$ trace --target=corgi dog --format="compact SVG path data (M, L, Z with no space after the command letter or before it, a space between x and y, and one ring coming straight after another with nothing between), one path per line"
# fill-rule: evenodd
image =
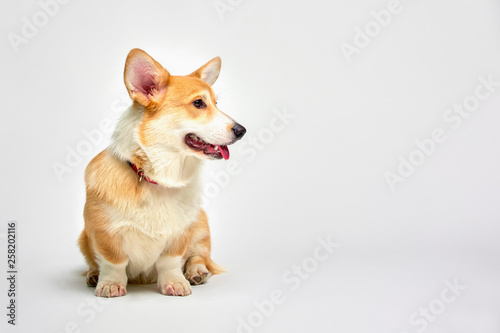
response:
M228 146L242 138L247 129L217 108L215 95L211 87L219 76L222 61L218 56L187 76L173 76L147 53L139 49L133 49L127 56L124 73L124 82L133 103L124 113L118 122L110 145L90 162L85 171L86 199L84 210L85 227L79 238L79 246L89 267L86 277L87 285L95 287L95 295L101 297L116 297L126 295L127 283L157 283L158 291L165 295L184 296L191 294L191 285L203 284L210 276L225 271L210 258L211 241L207 217L201 206L202 194L200 169L206 159L229 159Z

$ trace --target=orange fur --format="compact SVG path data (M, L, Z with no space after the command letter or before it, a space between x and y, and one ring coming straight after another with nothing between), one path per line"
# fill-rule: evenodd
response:
M224 268L214 263L210 257L211 249L211 244L210 233L207 216L204 210L200 210L200 212L197 221L193 223L189 230L189 236L190 242L188 250L184 255L186 261L186 265L197 263L204 264L213 275L225 272Z
M86 223L85 231L87 234L87 240L91 240L88 243L92 253L95 255L96 252L103 256L108 261L114 264L122 263L127 259L121 247L121 238L117 235L112 235L106 230L108 225L110 222L110 218L100 202L91 196L86 199L87 201L84 210L84 216Z
M84 211L85 227L79 238L79 246L90 268L98 267L95 261L95 251L99 252L105 259L113 263L119 263L125 260L121 247L121 238L116 235L112 236L106 230L110 219L102 205L109 204L119 206L127 205L128 202L133 203L140 202L146 183L139 183L135 172L127 165L116 160L108 151L104 150L92 160L86 170L87 200ZM202 258L195 262L202 262L209 266L213 267L213 275L225 271L210 260L210 232L206 213L201 209L197 220L164 252L173 255L185 256L186 262L192 257Z
M127 275L133 274L131 266L142 260L140 249L150 256L149 252L159 248L158 257L181 257L184 264L179 268L187 274L194 274L205 266L208 271L199 273L203 275L202 284L210 274L221 274L225 270L210 259L211 243L207 215L200 208L197 217L180 212L171 212L185 204L187 214L196 213L194 203L181 202L173 206L171 210L166 209L161 198L178 198L193 190L189 187L182 192L183 185L166 186L140 182L137 174L111 147L96 156L86 168L85 177L87 196L84 210L85 226L77 242L89 266L88 285L95 285L95 280L90 283L93 274L101 274L100 265L106 264L107 269L117 269L116 276L121 276L120 265L127 265ZM174 119L178 122L195 121L200 126L211 123L217 115L224 132L230 133L234 122L216 107L215 95L210 85L217 78L221 59L215 58L188 76L173 76L157 62L141 50L133 49L126 60L124 79L130 96L134 101L131 110L143 114L136 128L140 145L130 151L127 159L143 170L145 174L159 177L158 164L154 164L146 150L162 144L158 127L165 119ZM192 176L196 174L203 152L191 151L182 161L183 169L178 171L180 184L188 184ZM179 221L173 221L172 228L166 228L154 220L148 221L144 216L154 218L156 212L143 209L148 206L161 208L159 219L166 219L165 214L177 214ZM95 295L122 296L125 291L122 281L102 287ZM128 277L129 282L150 283L156 278L149 268ZM203 110L196 108L192 102L197 99L202 99L208 103ZM175 288L167 284L160 289L168 293ZM200 283L198 277L189 275L190 282ZM221 114L227 119L231 123L221 122ZM194 220L183 221L185 215ZM147 239L151 239L151 248L148 248ZM191 293L185 290L180 294L185 295ZM138 221L132 221L138 215ZM130 263L131 258L137 262Z
M85 229L82 231L78 240L78 243L82 253L89 267L89 269L97 268L97 264L95 262L95 254L93 253L91 245L89 244L89 240Z
M127 163L120 161L109 152L109 150L104 150L93 159L86 168L85 176L86 188L88 199L97 199L102 201L111 205L125 205L129 203L136 203L140 201L144 193L144 188L139 182L136 174Z

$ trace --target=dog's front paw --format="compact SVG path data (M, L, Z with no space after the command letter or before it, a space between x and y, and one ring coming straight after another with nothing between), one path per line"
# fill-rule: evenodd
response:
M191 294L191 288L189 283L185 278L184 280L178 281L170 281L159 283L158 284L158 288L160 292L164 295L179 296L186 296Z
M99 297L107 297L109 298L114 297L118 297L126 295L127 293L125 285L121 284L113 283L98 283L98 284L95 290L95 295Z

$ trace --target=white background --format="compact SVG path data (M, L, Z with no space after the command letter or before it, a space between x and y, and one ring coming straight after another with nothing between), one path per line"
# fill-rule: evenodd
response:
M474 94L480 76L500 82L500 4L493 0L401 0L399 13L392 15L390 22L348 61L340 49L343 42L353 45L357 30L375 22L371 12L386 9L390 1L248 1L220 0L232 9L218 14L213 1L71 1L61 6L25 43L13 47L9 39L11 33L21 36L25 20L44 19L39 1L3 1L0 12L1 38L0 90L2 95L1 148L1 252L5 253L7 221L18 220L18 315L16 328L6 324L7 286L5 277L0 278L1 331L16 332L237 332L241 321L252 324L239 332L409 332L500 332L499 204L500 86L455 130L442 118L446 111ZM228 269L229 273L213 277L206 285L194 287L192 295L184 298L166 297L156 292L155 286L131 286L127 296L101 304L80 275L86 268L75 242L83 226L84 185L83 174L86 164L109 143L110 132L60 178L53 170L54 163L66 164L68 149L77 149L86 139L84 132L96 130L103 119L115 121L128 102L122 79L124 60L130 48L143 48L175 75L188 74L216 55L222 57L222 73L214 88L219 95L219 107L247 127L248 133L244 139L231 148L231 160L238 164L240 173L233 176L206 202L212 233L214 260ZM443 128L447 139L392 191L383 174L397 171L401 156L406 159L418 149L414 141L428 139L435 128ZM341 245L324 261L318 263L295 291L286 276L293 265L313 265L318 239L329 236ZM285 110L296 117L269 139L269 128L277 110ZM410 323L409 318L430 305L437 314L426 325ZM281 290L284 301L262 315L255 304L268 304L272 290ZM227 160L207 164L207 184L214 183L213 174L227 171ZM451 303L440 301L442 293L449 296L446 281L466 287ZM6 271L6 254L0 255L2 272Z

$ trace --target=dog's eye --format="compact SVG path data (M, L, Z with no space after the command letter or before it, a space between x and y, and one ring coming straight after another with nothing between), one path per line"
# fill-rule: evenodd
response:
M193 104L196 108L200 109L206 107L206 104L202 101L204 100L198 99L194 101Z

